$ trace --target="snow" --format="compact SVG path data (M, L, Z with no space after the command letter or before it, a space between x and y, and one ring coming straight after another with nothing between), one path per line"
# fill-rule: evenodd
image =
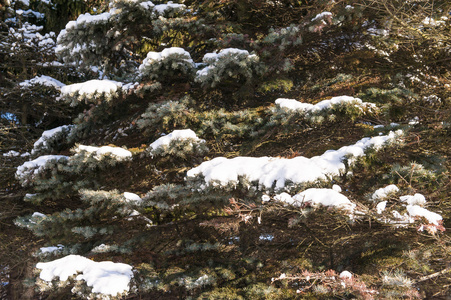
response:
M183 49L184 48L176 47L172 47L170 48L166 48L160 52L156 52L150 51L147 55L143 62L139 67L139 70L142 71L145 67L146 66L151 64L155 62L160 62L173 55L178 55L186 58L183 59L183 60L194 66L194 62L191 58L190 53Z
M415 205L422 206L426 204L426 200L424 196L424 195L417 193L414 195L409 195L401 196L400 199L402 202L406 202L409 205Z
M348 198L336 190L323 188L309 188L293 196L292 196L285 192L275 195L274 199L280 202L283 202L290 205L299 206L309 206L318 207L323 206L330 207L334 207L338 209L343 209L347 211L352 214L356 206L355 204L351 202ZM261 200L265 201L264 199Z
M115 157L119 160L124 160L128 159L132 157L132 153L129 151L125 149L118 147L105 146L99 147L82 145L78 145L76 149L76 153L80 153L81 151L85 151L91 154L95 154L95 158L100 159L103 157L101 156L110 155Z
M350 201L347 197L336 191L331 189L319 188L310 188L306 190L293 196L294 204L304 205L309 203L315 207L319 206L323 206L334 207L344 209L350 212L353 212L356 205Z
M34 147L32 151L32 155L36 153L38 147L47 147L47 140L51 139L56 134L66 130L70 130L73 126L74 125L63 125L43 132L40 138L34 143Z
M182 130L175 130L169 134L161 137L152 143L149 147L152 151L160 147L167 146L173 141L176 140L192 139L196 141L205 141L200 139L196 136L195 132L190 129L186 129Z
M152 9L155 5L152 3L154 2L148 1L144 2L139 3L139 5L148 10Z
M100 93L110 94L115 92L123 86L124 83L111 80L103 79L105 80L100 80L94 79L96 80L91 80L81 83L67 85L61 88L61 96L73 96L76 94L83 95L88 97L92 97L96 94L102 94Z
M73 29L77 27L79 27L88 23L105 23L110 19L111 15L109 12L105 12L97 15L92 15L88 13L82 14L75 21L71 21L67 23L65 28L66 30Z
M23 81L24 82L19 83L20 86L25 87L26 87L38 84L50 87L53 87L58 90L59 90L66 85L50 76L42 75L41 76L37 76L32 79Z
M342 271L339 275L339 278L342 279L351 279L353 276L351 272L344 270L346 271Z
M331 17L332 15L332 13L330 12L323 12L319 14L318 14L313 18L311 20L312 22L317 20L326 18L327 17Z
M332 187L332 189L338 192L342 192L342 188L338 185L334 184Z
M390 194L398 193L399 189L396 185L392 184L385 187L381 188L380 188L373 193L371 197L372 200L374 201L386 199Z
M66 160L70 157L62 155L61 155L45 155L37 158L31 161L28 161L23 164L17 168L16 175L16 176L19 180L22 179L31 173L35 174L35 175L39 173L44 167L47 162L52 161L58 161L62 159Z
M39 212L35 212L32 214L32 218L44 218L47 216L44 214Z
M442 216L436 213L430 211L417 205L407 205L406 209L411 217L423 217L428 220L428 222L435 225L439 225L442 220Z
M352 103L357 106L362 107L369 107L373 108L377 107L372 103L364 102L360 99L349 96L339 96L326 100L324 100L316 104L303 103L293 99L280 98L275 101L276 105L281 108L285 108L291 110L298 111L302 111L306 113L312 113L331 108L334 105Z
M84 280L88 286L92 287L92 292L115 296L121 293L128 292L131 278L133 277L132 266L122 263L116 263L109 261L96 262L82 256L76 255L70 255L59 259L46 263L41 262L36 265L36 269L41 269L40 278L45 281L51 281L58 276L60 281L65 281L71 276L76 276L75 280Z
M123 195L128 202L140 202L142 201L141 197L140 197L136 194L129 192L124 192Z
M313 182L319 179L327 179L331 176L335 176L339 175L347 169L343 161L347 157L352 156L355 158L349 158L349 164L357 157L363 156L366 148L373 147L376 149L397 137L401 131L396 132L391 132L387 135L361 139L356 144L349 146L344 146L337 150L328 150L324 154L310 158L299 156L291 159L275 157L238 157L230 159L223 157L218 157L203 163L187 172L187 178L202 175L207 185L222 186L226 186L229 184L236 184L241 176L245 177L251 182L258 182L260 188L272 188L274 183L276 188L283 188L287 180L295 183Z
M12 150L8 151L10 152L4 153L3 152L3 156L6 157L16 157L20 155L20 153L16 151Z
M57 252L58 252L64 248L64 246L62 245L57 245L59 246L42 247L40 248L39 252L43 254L51 254Z
M386 206L388 201L383 201L379 203L376 206L377 213L380 214L384 211L385 211Z
M219 51L221 52L218 53L208 53L204 55L203 60L205 62L211 63L225 56L233 56L244 55L249 56L249 52L246 50L239 49L235 48L226 48Z
M17 11L16 9L16 14L19 15L27 15L25 16L33 15L38 19L44 19L45 15L45 14L34 11L30 9L26 10L18 9Z
M181 4L174 4L173 1L169 1L165 4L163 4L155 5L154 10L158 12L161 15L163 15L167 10L172 9L185 9L186 7L185 5Z

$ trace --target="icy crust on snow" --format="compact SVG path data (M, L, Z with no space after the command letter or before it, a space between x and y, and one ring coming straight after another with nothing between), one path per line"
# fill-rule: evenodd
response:
M161 137L155 141L151 144L150 143L149 149L150 151L155 150L161 147L168 146L169 146L172 141L179 140L185 140L190 139L194 141L205 142L204 140L198 138L194 131L190 129L185 129L183 130L175 130L169 134Z
M334 207L339 209L343 209L351 213L354 211L356 205L350 201L347 197L337 191L333 189L319 188L310 188L291 197L288 193L277 194L274 198L275 200L296 206L303 206L310 205L314 207L323 206L330 207Z
M223 157L218 157L203 163L187 172L187 178L203 175L206 185L223 186L237 183L240 177L245 177L251 182L258 182L259 188L272 188L274 182L276 188L280 189L284 187L286 182L290 181L295 184L297 183L312 182L332 176L340 175L346 168L343 160L348 157L362 157L365 153L365 149L373 146L376 150L401 135L402 131L391 132L387 135L361 139L356 144L349 146L344 146L337 150L328 150L324 154L310 158L300 156L291 159L271 157L238 157L230 159ZM348 160L351 164L353 159Z
M41 136L34 144L31 154L33 155L37 153L38 149L45 148L49 147L48 146L48 141L52 139L56 135L60 133L62 133L70 131L73 127L73 125L63 125L43 132Z
M372 108L376 108L376 105L372 103L364 102L360 99L349 96L340 96L325 100L315 104L304 103L293 99L279 98L275 102L278 107L287 109L295 111L301 111L305 113L313 113L318 112L322 110L328 109L335 105L343 104L347 104L349 103L359 107Z
M92 287L92 293L97 293L115 296L129 291L129 284L132 277L133 277L132 266L122 263L116 263L109 261L96 262L82 256L76 255L71 255L49 262L43 262L37 263L36 268L41 270L40 275L40 279L49 282L57 278L61 281L65 281L72 276L76 276L74 280L84 280L87 286Z
M133 154L129 151L125 149L118 147L105 146L99 147L82 145L78 145L78 146L75 150L76 153L81 153L79 152L85 151L90 154L93 154L96 159L100 160L104 156L108 155L114 157L119 161L131 159L132 155Z
M58 90L59 90L66 85L50 76L42 75L41 76L37 76L29 80L26 80L18 84L22 87L28 87L33 85L37 85L37 84L46 86L51 87L53 87Z
M37 158L31 161L28 161L23 164L17 168L16 174L16 178L20 180L30 175L35 175L39 173L45 166L48 162L53 161L68 160L69 158L68 156L60 155L45 155Z

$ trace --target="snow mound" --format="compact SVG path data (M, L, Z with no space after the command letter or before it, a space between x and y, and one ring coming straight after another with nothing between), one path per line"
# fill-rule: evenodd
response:
M291 159L272 157L238 157L230 159L223 157L218 157L203 163L187 172L187 177L203 176L207 185L226 186L229 184L236 184L240 177L245 177L251 182L258 182L259 188L272 188L274 183L277 189L284 188L287 181L295 183L313 182L320 179L326 180L331 176L335 176L339 175L347 169L343 161L349 157L348 163L352 164L356 157L360 157L365 155L365 149L372 147L377 149L396 138L400 133L391 132L387 135L361 139L356 144L342 147L337 150L328 150L324 154L310 158L299 156Z
M373 193L371 197L372 200L374 201L386 199L390 194L398 193L399 189L396 185L392 184L385 187L381 188L380 188Z
M406 202L409 205L415 205L422 206L426 204L426 200L424 196L424 195L417 193L414 195L409 195L401 196L400 199L402 202Z
M31 161L28 161L23 164L17 168L16 174L16 178L20 180L21 180L30 175L35 175L39 173L44 167L47 163L51 161L68 160L69 158L68 156L60 155L45 155L37 158Z
M85 26L86 24L93 23L105 23L110 19L111 15L109 12L105 12L97 15L92 15L88 13L82 14L76 19L78 20L68 22L65 27L66 30L73 29L79 27Z
M174 1L169 1L165 4L154 5L154 10L158 12L161 16L162 15L168 11L170 10L177 11L181 11L185 10L186 6L183 4L177 4L172 2Z
M140 198L137 194L129 192L124 192L123 195L127 202L133 202L138 203L142 201L141 196Z
M22 87L27 87L38 84L50 87L53 87L58 90L59 90L66 85L63 83L49 76L41 75L42 76L37 76L29 80L26 80L18 84Z
M48 141L50 140L58 134L61 133L70 131L73 126L74 125L63 125L43 132L41 136L34 144L31 154L33 155L41 148L47 148L48 146Z
M291 205L300 206L309 206L318 207L320 206L333 207L346 210L351 213L354 211L356 205L350 201L347 197L337 191L332 189L320 188L310 188L306 190L297 194L292 197L287 193L283 193L279 194L274 197L277 201L284 202Z
M60 281L65 281L71 276L76 276L75 280L84 280L88 286L92 287L92 292L115 296L129 291L129 284L132 277L133 277L132 266L122 263L116 263L109 261L96 262L82 256L76 255L71 255L49 262L41 262L36 265L36 269L41 269L40 275L40 279L49 282L58 277Z
M275 102L278 107L296 111L301 111L305 113L313 113L328 109L334 105L345 104L349 103L359 107L366 107L373 108L377 107L372 103L364 102L360 99L349 96L337 96L339 97L334 97L330 99L321 101L319 103L315 104L304 103L293 99L279 98Z
M204 62L208 63L212 63L226 56L240 56L238 55L244 56L248 56L250 55L248 51L246 50L239 49L235 48L225 48L227 49L223 49L218 53L208 53L204 55L203 60Z
M407 205L406 210L407 208L407 211L411 217L422 217L428 220L429 223L435 225L441 225L442 220L442 216L436 213L430 211L417 205Z
M92 97L98 94L111 94L116 92L123 87L123 83L111 80L92 80L81 83L73 84L62 87L61 92L61 96L75 96L76 94L81 95L88 97Z
M183 130L175 130L169 134L161 137L159 138L151 144L150 143L149 148L150 150L154 150L160 147L167 146L169 146L170 143L175 140L182 140L191 139L195 141L205 141L200 139L199 139L195 133L195 132L190 129L185 129Z
M85 151L91 154L94 154L96 159L100 159L104 156L109 155L115 157L118 161L130 159L132 157L132 153L129 151L125 149L118 147L105 146L99 147L82 145L78 145L78 146L75 150L76 153L80 153L81 151Z

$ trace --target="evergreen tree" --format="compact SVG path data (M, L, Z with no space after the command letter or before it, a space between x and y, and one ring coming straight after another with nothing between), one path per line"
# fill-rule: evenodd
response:
M447 95L451 84L444 55L450 50L448 40L450 3L441 1L429 6L429 1L363 0L350 4L345 1L156 1L134 0L91 1L20 1L2 4L0 58L12 57L1 62L1 145L5 189L0 192L5 207L0 213L0 237L13 231L20 240L31 239L22 251L29 258L20 264L11 254L18 241L1 244L0 278L1 296L31 298L41 297L95 299L235 299L426 298L434 295L449 296L450 270L445 262L451 251L451 241L445 227L450 220L449 173L451 103ZM61 13L67 24L55 18Z

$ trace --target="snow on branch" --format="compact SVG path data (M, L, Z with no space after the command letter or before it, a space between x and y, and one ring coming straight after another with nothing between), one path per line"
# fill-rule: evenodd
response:
M76 281L82 282L92 288L91 293L108 295L112 296L125 295L129 292L130 286L130 281L133 276L132 266L122 263L116 263L109 261L96 262L82 256L76 255L71 255L49 262L43 262L37 263L36 268L40 270L40 286L42 290L52 287L52 281L58 278L58 281L65 282L72 278Z
M188 75L193 72L194 68L194 62L191 58L190 53L181 48L177 47L170 47L172 48L167 48L160 52L149 52L143 62L139 67L140 73L144 76L148 76L153 79L157 79L160 77L173 76L178 73L180 73L184 75Z
M230 159L223 157L218 157L208 161L204 162L199 166L188 171L187 178L193 178L197 176L203 176L206 185L225 186L238 183L240 177L245 177L251 182L257 182L260 189L271 189L275 184L275 188L280 189L284 188L288 181L294 184L312 182L323 179L327 179L331 176L338 176L346 170L345 160L348 159L348 164L352 164L355 159L365 155L365 150L371 148L378 149L395 141L402 134L402 130L395 132L391 132L387 135L361 139L356 144L343 147L337 150L328 150L324 154L310 158L300 156L290 159L274 157L238 157Z
M73 106L77 105L83 101L88 102L92 102L96 103L100 99L104 98L109 101L120 94L118 93L126 92L135 85L133 84L125 84L121 82L110 80L103 79L105 80L90 80L85 82L68 85L62 87L61 92L61 99L62 99L68 102Z
M149 145L148 152L153 156L157 156L173 155L181 157L185 157L189 155L200 155L205 154L208 150L205 140L198 138L194 131L190 129L185 129L183 130L175 130L169 134L161 137Z
M246 50L231 48L223 49L218 53L208 53L203 56L203 63L207 65L197 72L195 80L205 86L214 87L221 82L228 79L238 79L242 78L247 81L251 80L253 76L260 74L263 72L262 66L259 61L259 57L255 54L251 54Z
M335 106L342 105L353 105L362 109L376 109L376 105L372 103L364 102L360 99L349 96L338 96L330 99L321 101L316 104L303 103L293 99L288 99L280 98L275 101L276 105L281 108L296 111L302 112L307 114L316 113L323 110L330 109Z

